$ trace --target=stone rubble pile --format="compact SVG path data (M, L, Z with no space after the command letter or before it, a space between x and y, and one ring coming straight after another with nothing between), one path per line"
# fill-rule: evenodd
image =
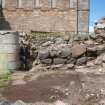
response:
M95 30L96 37L98 42L102 42L105 41L105 17L104 17L100 19L95 23L94 31Z
M51 45L47 47L41 47L43 48L39 49L38 54L38 59L39 59L41 63L46 64L55 64L53 65L60 64L67 64L69 63L74 64L78 64L78 65L82 63L85 63L86 62L85 58L86 48L84 45L77 44L73 45L69 44L51 44ZM84 55L83 59L82 57L83 61L82 59L83 62L81 62L80 56L81 56Z
M90 61L94 61L94 65L95 63L96 65L99 64L103 63L100 61L100 63L99 63L100 57L100 55L104 53L105 51L105 45L104 43L102 44L95 42L91 40L87 40L89 41L81 42L76 42L65 44L67 43L58 43L60 44L54 43L49 45L45 44L49 42L44 43L40 48L39 50L38 48L38 55L36 60L40 61L41 64L52 65L67 64L71 64L79 66L82 65L86 64L85 65ZM44 46L45 45L47 46Z
M105 50L105 38L103 38L101 34L91 35L90 34L89 39L85 40L80 40L80 37L77 37L75 40L71 41L69 37L65 39L61 38L57 38L54 40L50 40L45 42L38 46L37 46L30 40L34 40L33 39L29 39L27 36L28 35L22 34L24 36L21 36L21 40L24 40L25 43L29 43L31 46L30 50L33 61L33 67L34 67L39 64L43 64L49 66L53 68L53 67L58 68L63 66L64 68L64 65L68 66L68 68L74 68L75 66L79 66L84 65L90 67L88 66L101 65L103 64L105 67L105 65L103 62L103 58ZM99 39L101 38L102 40Z

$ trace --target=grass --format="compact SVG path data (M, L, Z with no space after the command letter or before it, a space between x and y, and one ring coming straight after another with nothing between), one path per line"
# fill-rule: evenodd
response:
M7 73L3 74L0 74L0 88L2 88L8 85L9 82L11 78L11 73Z
M49 40L54 40L55 38L62 37L62 34L58 33L44 32L34 32L29 34L30 38L30 40L31 38L34 43L39 43L40 44Z
M66 33L60 32L30 32L32 33L28 33L29 40L30 38L31 40L30 41L36 44L40 44L39 45L45 42L51 40L49 41L53 40L52 41L56 39L57 38L61 38L65 39L68 38L72 41L75 39L83 40L88 39L88 35L87 34L81 35L83 34L79 34L77 35L76 33L72 32L64 32Z

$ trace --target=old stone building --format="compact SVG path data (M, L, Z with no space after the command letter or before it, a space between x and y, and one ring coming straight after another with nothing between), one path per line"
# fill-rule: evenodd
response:
M87 33L89 29L89 0L1 0L2 8L2 16L0 17L2 29L7 29L7 25L9 25L8 27L12 29L12 30L23 31L28 31L33 30L33 31L52 32L76 32L76 33L80 32Z

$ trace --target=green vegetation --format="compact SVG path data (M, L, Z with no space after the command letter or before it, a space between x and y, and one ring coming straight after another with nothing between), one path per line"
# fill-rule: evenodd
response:
M70 33L68 32L62 33L64 32L32 32L28 34L28 37L30 37L29 40L30 38L32 42L41 44L41 43L51 40L55 40L57 38L61 38L59 37L65 38L65 36L68 37L66 36L70 37ZM74 36L74 35L73 34L73 36Z
M72 41L75 39L84 40L89 38L89 34L88 36L86 33L83 35L79 34L78 36L76 33L72 32L30 32L32 33L28 33L28 39L30 39L30 41L36 44L37 43L38 44L42 44L44 42L51 40L55 40L56 38L60 38L60 37L66 40L66 39L70 39Z
M7 86L11 78L11 73L7 73L3 74L0 74L0 88Z

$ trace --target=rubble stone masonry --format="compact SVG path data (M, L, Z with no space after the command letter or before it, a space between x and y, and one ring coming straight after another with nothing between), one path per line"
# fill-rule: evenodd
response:
M31 30L35 31L50 32L88 32L89 22L89 0L2 0L2 8L3 16L1 17L5 18L6 22L8 22L12 30L20 31L24 31L26 32ZM5 23L5 22L2 21L2 24L6 24ZM3 27L4 29L6 28L4 27ZM4 26L6 25L2 25Z

